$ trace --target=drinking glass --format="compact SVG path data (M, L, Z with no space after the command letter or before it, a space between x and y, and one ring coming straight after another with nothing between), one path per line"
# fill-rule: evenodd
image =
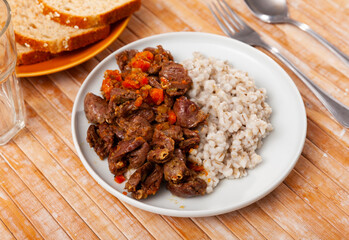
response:
M5 0L0 0L0 145L4 145L24 127L25 112L22 92L19 80L16 78L15 71L17 57L15 40L11 20L11 13L9 3Z

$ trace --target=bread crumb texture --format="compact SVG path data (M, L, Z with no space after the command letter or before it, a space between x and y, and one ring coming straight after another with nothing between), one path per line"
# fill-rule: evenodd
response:
M99 27L83 29L79 29L72 27L60 24L52 20L53 15L44 15L40 6L35 0L11 0L9 1L13 15L13 23L16 40L19 44L27 45L27 44L35 50L56 53L73 50L82 47L106 37L109 33L109 26L104 25ZM67 41L67 35L69 38Z
M52 20L70 26L77 26L80 28L90 28L113 23L121 19L131 15L131 14L139 9L141 5L141 0L101 0L97 1L93 0L63 0L59 1L53 0L37 0L42 7L43 12L51 16Z

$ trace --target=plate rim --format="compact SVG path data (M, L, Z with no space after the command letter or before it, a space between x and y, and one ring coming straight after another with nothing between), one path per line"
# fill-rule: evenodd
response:
M75 99L72 114L71 127L74 144L81 162L92 177L107 191L120 200L135 207L151 212L163 215L178 217L205 217L218 215L237 210L247 206L261 199L277 188L290 173L299 159L305 143L307 128L307 120L305 107L300 93L294 82L287 72L275 61L266 54L249 45L234 39L224 36L210 33L198 32L172 32L168 33L165 33L153 35L145 38L139 39L122 47L111 53L106 57L90 72L81 86ZM301 115L298 119L302 119L302 130L300 142L297 151L294 152L293 160L288 169L276 179L274 183L267 187L267 190L261 194L256 196L248 201L238 204L233 207L230 206L219 209L203 210L167 209L162 207L158 207L150 205L124 195L104 181L93 169L84 157L78 142L77 139L75 128L77 116L77 100L80 96L87 83L87 79L92 75L117 52L132 48L134 46L146 41L151 41L158 38L167 37L172 37L178 35L202 35L202 37L211 37L223 39L231 41L239 45L252 49L255 53L268 59L269 62L275 67L282 71L284 75L288 78L288 82L295 92L297 96L296 100L301 108L299 110Z
M85 57L80 58L76 61L72 62L59 66L53 68L36 71L30 72L21 72L21 66L25 66L27 67L33 65L40 64L51 60L55 58L42 62L28 65L24 65L16 66L16 76L20 78L23 77L36 77L55 73L66 70L70 68L74 67L90 59L98 54L104 50L116 40L126 28L130 20L131 16L109 25L111 26L111 31L107 37L96 42L86 47L88 49L96 44L100 43L101 41L105 41L100 47L84 56ZM68 56L72 52L67 52ZM113 24L116 25L112 28ZM78 50L80 49L75 49Z

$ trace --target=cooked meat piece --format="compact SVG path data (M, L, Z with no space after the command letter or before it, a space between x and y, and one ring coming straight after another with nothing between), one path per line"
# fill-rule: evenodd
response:
M110 172L116 176L124 174L127 170L128 164L126 160L122 158L121 158L116 161L110 161L108 158L108 164Z
M113 126L114 125L110 125L107 123L103 123L99 125L98 126L98 133L101 138L104 141L109 145L113 145L115 133L114 135ZM109 150L111 148L110 146ZM117 128L116 125L115 127Z
M147 177L146 177L145 181L141 184L141 189L140 189L135 192L133 192L132 196L136 199L144 199L148 197L150 195L155 195L156 193L160 188L161 183L163 178L163 169L160 165L156 164L154 169L151 174Z
M187 73L187 70L181 64L177 63L170 61L172 62L168 62L163 65L159 75L160 78L163 77L168 80L171 81L176 81L178 82L184 80L190 79L190 78Z
M168 119L168 112L170 109L170 108L163 104L162 105L154 107L156 114L155 121L161 123L166 122Z
M91 123L99 124L105 122L109 117L108 105L105 99L104 99L99 96L94 95L94 94L89 92L85 97L84 102L84 109L87 120Z
M170 128L162 131L165 133L166 137L167 136L178 142L183 140L183 136L182 129L180 126L174 125L170 125Z
M187 71L183 66L183 65L173 62L168 62L163 64L161 71L159 72L159 76L160 78L164 78L166 82L162 82L162 86L166 89L166 93L171 96L178 96L183 95L190 89L192 82L191 78L188 75Z
M137 190L137 186L139 186L146 178L150 173L153 170L154 166L152 163L148 162L146 162L146 163L135 171L131 176L125 185L125 189L126 189L130 192L134 192Z
M124 89L118 88L114 88L111 90L110 97L111 95L108 105L108 110L110 114L110 119L109 123L113 121L114 117L123 117L128 115L137 110L138 108L135 104L135 99L137 99L138 95L137 93L131 90Z
M197 147L200 142L200 138L189 138L184 140L179 143L179 148L186 152L190 151L190 149L197 148Z
M172 97L165 93L164 96L164 103L163 105L169 108L173 108L172 107L174 103L174 99Z
M95 125L90 125L87 132L87 141L90 145L90 147L93 147L98 156L102 159L106 158L109 154L109 153L112 148L117 142L118 140L122 140L124 137L124 132L118 127L114 125L110 125L106 123L101 123L103 124Z
M114 107L123 103L130 100L136 100L138 96L138 94L134 91L128 89L124 89L116 87L112 89L110 93L110 100L109 105L111 101Z
M161 65L159 63L155 62L153 62L150 66L147 71L148 74L157 74L161 69Z
M144 109L140 109L136 111L133 115L137 115L145 119L150 123L154 121L155 119L155 114L153 110L149 108L150 109L145 108Z
M192 130L183 128L184 137L185 139L179 143L179 148L186 152L188 152L191 148L195 148L200 142L200 138L199 134L197 130Z
M186 162L186 155L179 149L175 149L174 152L174 157L178 158L180 161Z
M157 48L155 48L149 47L144 49L144 51L150 51L154 56L154 61L158 63L161 63L169 61L173 61L173 57L171 53L168 51L164 50L162 46L160 45L158 45Z
M162 65L164 62L173 61L173 58L170 52L163 49L161 45L160 45L156 47L158 48L154 48L150 47L143 50L146 51L150 51L154 56L153 62L147 71L148 74L153 75L157 75L161 69Z
M143 185L147 190L148 195L152 194L153 195L159 190L160 186L163 176L163 169L160 165L156 164L155 163L155 168L151 174L146 178Z
M109 156L109 160L114 161L122 157L138 148L146 142L142 137L138 137L133 139L120 141L117 145L116 148L112 149Z
M197 148L197 147L200 142L200 138L189 138L184 140L179 143L179 148L186 152L188 152L191 150L189 149Z
M168 51L164 49L163 48L161 45L158 45L157 47L158 54L156 54L155 58L154 56L155 61L160 62L162 62L173 61L173 57L171 53Z
M186 139L193 138L200 138L200 136L198 132L198 130L193 130L185 128L181 129L183 130L183 133Z
M149 85L155 88L161 88L161 83L160 85L159 78L156 76L148 76L148 79Z
M207 114L204 114L196 104L188 99L184 96L181 96L181 97L177 99L175 103L174 102L173 111L175 112L177 119L176 124L184 128L191 128L195 127L200 123L204 121L207 117Z
M144 118L140 116L136 115L129 118L120 118L117 123L126 133L125 135L125 139L131 139L137 137L143 137L146 141L150 141L152 138L153 134L153 130L151 124Z
M167 136L161 131L155 128L152 140L152 145L153 149L149 152L147 156L147 160L152 162L159 163L164 163L168 161L169 161L171 155L174 149L174 145L175 143L173 139Z
M128 101L118 106L113 106L115 110L115 116L119 118L122 117L126 117L130 115L134 112L140 108L136 106L135 101ZM113 109L112 107L109 109Z
M119 127L115 125L105 123L101 123L103 124L98 125L98 132L100 136L104 141L108 142L116 140L115 139L115 135L118 140L123 140L124 138L125 132Z
M184 81L172 81L169 83L169 87L166 89L166 93L171 96L179 96L183 95L190 89L191 85L191 79L188 83L188 80Z
M164 163L170 160L171 153L168 149L164 148L164 149L157 148L157 149L150 150L147 155L147 159L148 161L161 164L162 163Z
M127 155L139 148L145 143L145 141L142 137L138 137L133 139L120 141L116 147L112 148L109 154L108 160L109 166L110 171L115 175L120 175L120 170L123 174L127 169L128 163L127 159L128 161ZM133 153L132 158L134 159L135 157L135 153ZM139 156L140 160L141 159L145 156ZM140 154L143 152L135 152Z
M155 128L152 140L152 145L156 147L156 148L160 148L164 149L165 148L169 150L171 153L174 149L174 140L171 138L165 135L165 133Z
M98 127L95 125L90 125L87 132L87 136L86 139L90 146L90 147L94 148L95 151L100 158L101 159L103 159L107 157L109 153L109 145L99 136L98 131Z
M163 122L165 123L160 123L156 125L156 129L161 130L166 136L171 138L177 142L180 141L184 140L183 135L182 129L181 127L176 125L172 125L167 122Z
M166 184L167 189L171 191L171 193L177 196L186 198L200 195L204 195L206 193L206 189L207 185L205 181L199 178L197 178L191 177L184 182L176 183L174 183L170 181Z
M131 50L126 50L120 53L115 56L117 63L121 71L129 70L127 65L130 60L136 55L138 51L133 49Z
M118 140L122 140L124 136L122 135L124 134L122 130L118 127L114 125L110 125L104 122L104 123L97 125L91 125L88 130L87 135L87 140L90 144L90 146L94 148L96 152L100 157L102 159L103 159L108 156L109 152L112 148L117 142Z
M172 159L168 162L164 164L164 177L166 181L172 181L173 183L177 183L181 181L183 179L190 174L190 172L186 165L186 161L185 156L181 150L179 149L175 149Z
M142 166L144 163L147 157L148 151L149 153L150 148L149 144L145 141L140 148L133 151L128 154L127 157L128 160L131 168L136 169Z

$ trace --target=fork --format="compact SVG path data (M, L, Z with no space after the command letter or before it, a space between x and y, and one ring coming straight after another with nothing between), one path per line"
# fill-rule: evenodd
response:
M264 42L258 33L250 27L242 20L224 0L217 0L214 2L208 3L209 8L220 27L225 34L234 39L238 40L254 47L258 46L270 52L296 74L315 95L322 103L326 108L340 124L349 129L349 107L340 102L323 90L305 75L294 65L275 48Z

